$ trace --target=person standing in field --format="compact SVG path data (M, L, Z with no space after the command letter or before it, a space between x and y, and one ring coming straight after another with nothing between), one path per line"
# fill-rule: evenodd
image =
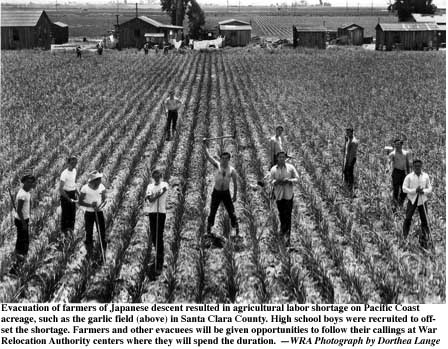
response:
M277 158L276 154L282 151L286 151L285 146L285 136L284 138L283 133L284 129L283 126L277 126L275 135L270 138L270 166L271 168L275 165L277 164Z
M148 42L146 42L143 47L144 48L144 52L146 56L147 54L148 56L149 46Z
M156 168L152 173L152 177L154 181L149 184L147 188L145 200L149 201L148 208L152 245L153 244L156 251L156 257L155 270L156 276L160 274L163 267L164 259L164 246L163 237L166 218L166 205L169 186L167 182L162 181L162 171Z
M176 131L176 128L178 116L178 111L183 104L181 100L177 98L174 97L174 92L172 89L169 93L169 97L165 100L164 104L165 110L167 114L167 124L166 129L167 135L167 139L169 142L171 136L170 131L172 129L173 136Z
M17 194L14 207L15 209L14 221L17 229L17 235L15 249L15 254L16 260L13 264L9 274L13 275L17 275L18 269L25 259L28 253L29 247L29 224L31 204L31 190L35 187L36 179L33 175L27 174L21 178L22 187Z
M395 139L394 144L395 150L390 153L389 156L390 168L392 172L393 199L394 206L402 206L405 200L407 194L402 191L403 182L406 176L410 171L409 155L408 151L402 149L403 141L400 139Z
M101 242L103 251L105 251L107 246L105 230L105 221L102 209L106 202L106 189L101 182L103 175L97 171L91 171L88 176L88 183L84 185L81 189L79 201L79 205L85 207L85 216L84 214L85 221L86 239L85 243L88 257L92 257L93 243L93 230L94 224L100 233Z
M343 161L343 173L344 181L346 188L351 193L353 193L354 185L354 167L356 162L357 156L358 144L359 144L358 140L354 136L354 129L350 127L346 129L345 141L343 150L344 154Z
M65 233L68 231L74 231L75 222L76 216L76 205L78 194L76 184L77 169L76 171L77 160L76 156L69 156L67 160L67 167L62 173L60 177L59 191L60 195L61 209L61 232Z
M422 161L417 159L413 161L413 167L414 171L410 173L405 177L402 188L403 192L407 194L407 202L406 217L403 224L403 233L405 240L409 233L413 215L417 207L418 209L422 227L419 238L419 242L422 247L426 249L428 246L429 230L427 212L427 197L432 191L432 187L429 176L427 173L422 172Z
M287 243L289 246L291 227L291 221L293 205L293 200L294 194L293 189L293 185L298 182L298 174L296 169L292 164L286 163L287 155L285 151L281 151L276 154L277 160L277 164L272 167L270 171L269 178L271 185L273 185L273 192L276 202L279 214L281 228L281 232Z
M76 48L77 58L80 58L81 60L81 46L78 45Z
M207 236L213 238L213 234L210 232L214 224L217 211L221 202L224 204L230 218L231 225L235 230L237 237L239 234L239 227L233 203L236 202L238 189L237 180L237 175L236 171L229 163L231 156L229 152L223 152L220 156L219 161L211 156L207 147L206 140L204 138L203 143L205 152L208 160L216 169L214 181L214 187L211 198L210 211L208 218L207 231ZM230 193L230 183L231 179L233 183L233 198Z

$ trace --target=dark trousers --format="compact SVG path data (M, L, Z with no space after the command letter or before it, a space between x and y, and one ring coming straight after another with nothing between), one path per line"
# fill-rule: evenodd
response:
M229 190L221 191L214 189L212 193L211 199L210 212L208 219L208 226L211 227L214 225L216 213L222 201L229 215L231 222L232 228L237 228L238 226L237 218L235 214L235 210Z
M15 219L15 225L17 229L17 238L15 248L15 253L21 255L26 256L28 252L29 246L29 219L26 219L22 225L22 223L19 219Z
M277 165L277 155L274 155L272 159L271 160L271 168L276 165Z
M95 229L99 229L103 248L105 251L107 246L105 231L105 221L104 216L102 211L97 212L98 222L98 227L97 225L95 216L95 212L90 212L86 211L84 215L85 219L86 241L85 241L88 254L92 253L93 241L93 229L95 224Z
M344 181L347 186L349 190L352 190L354 185L354 168L356 161L356 157L351 163L347 163L344 168Z
M75 221L76 215L76 204L66 199L66 198L62 196L60 197L61 207L61 231L64 232L68 230L74 230ZM76 199L76 191L65 191L67 195L70 199Z
M289 235L291 230L291 221L293 205L293 199L288 200L284 199L276 201L279 214L282 235L283 234Z
M427 212L427 205L428 204L424 203L425 209L423 205L418 206L418 211L420 216L421 224L422 229L420 233L419 240L421 245L426 245L429 237L429 231L427 219L425 212ZM417 198L413 205L409 199L408 201L406 211L406 217L404 221L403 228L403 234L406 239L408 236L412 220L413 215L417 207Z
M177 110L168 110L168 114L166 130L169 138L170 136L170 129L172 129L173 134L176 130L176 126L177 122L178 114Z
M394 169L393 170L392 175L393 195L393 199L395 204L403 205L407 195L406 193L403 193L402 188L403 183L406 176L406 172L404 170Z
M81 52L77 52L77 57L80 58L81 58Z
M164 245L163 238L164 228L166 217L166 213L149 213L149 218L151 235L152 243L156 249L157 263L157 268L162 268L164 259Z

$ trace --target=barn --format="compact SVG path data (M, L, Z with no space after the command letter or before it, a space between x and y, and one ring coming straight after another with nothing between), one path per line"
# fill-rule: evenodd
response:
M181 40L183 36L183 27L179 26L163 24L146 16L140 16L118 25L119 41L120 48L126 48L133 47L142 48L146 41L145 34L156 33L163 33L164 42L167 42L171 39Z
M247 22L235 19L229 19L218 23L219 30L219 34L225 37L225 45L230 46L245 46L249 44L251 39L251 35L252 29L251 24Z
M293 47L304 47L324 49L326 48L327 29L324 27L307 27L293 26Z
M435 15L427 14L419 14L413 13L411 21L418 23L435 23L438 25L437 34L437 39L438 37L437 44L439 46L446 45L446 15L444 14Z
M364 41L364 28L356 24L348 24L342 26L338 28L338 38L340 43L342 43L350 45L362 45Z
M69 30L68 25L61 22L54 22L51 27L52 41L55 44L63 44L68 42L69 36Z
M1 10L1 49L27 49L39 47L42 48L49 49L51 45L51 22L45 11L7 11Z
M376 27L376 50L385 50L389 51L393 49L414 50L422 50L436 44L437 36L436 32L438 28L437 24L433 23L379 23Z

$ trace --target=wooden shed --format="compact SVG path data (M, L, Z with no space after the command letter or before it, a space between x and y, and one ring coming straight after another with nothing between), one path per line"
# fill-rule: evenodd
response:
M51 28L52 38L52 42L55 44L63 44L68 42L69 36L69 30L68 25L61 22L53 22Z
M293 47L304 47L324 49L326 48L327 29L324 27L307 27L293 26Z
M364 28L356 24L348 24L342 26L338 28L338 38L340 43L342 43L350 45L362 45L364 41Z
M440 46L443 44L446 44L446 15L444 14L434 15L436 14L418 14L414 13L413 15L412 13L412 21L418 23L434 23L438 25L437 34L437 45Z
M381 23L376 26L376 50L385 50L389 51L393 49L414 50L422 50L427 47L436 46L437 35L436 32L438 28L437 24L433 23Z
M1 10L1 49L27 49L39 47L42 48L49 49L51 45L51 22L45 11L7 11Z
M142 48L147 39L144 34L155 33L164 33L164 41L167 42L171 39L181 40L183 36L183 27L165 24L163 24L155 20L145 16L139 16L117 26L119 35L118 34L120 48L124 48L133 47Z
M245 46L250 43L251 37L252 28L250 23L243 21L235 19L229 19L218 23L219 30L219 34L225 37L224 44L228 46Z

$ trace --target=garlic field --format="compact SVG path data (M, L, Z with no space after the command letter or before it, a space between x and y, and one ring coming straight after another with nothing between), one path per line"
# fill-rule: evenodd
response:
M236 303L441 303L446 301L445 132L445 52L370 52L358 50L285 50L272 53L261 50L236 49L219 51L146 56L141 53L106 51L104 55L84 57L80 60L70 55L55 56L43 51L2 52L1 66L0 233L0 302L98 302ZM85 184L88 171L103 171L108 200L105 210L107 241L106 264L89 263L86 257L83 211L78 209L75 233L63 239L59 229L59 196L56 189L68 152L79 154L77 182ZM423 161L423 170L429 174L433 185L428 214L435 250L421 250L416 234L421 225L416 213L408 240L403 240L401 230L405 212L391 212L391 177L386 171L385 148L398 134L406 138L405 146ZM232 154L231 162L239 174L238 200L235 206L243 239L237 244L229 240L222 249L209 249L203 243L214 173L202 148L202 139L236 132L236 139L223 144ZM301 178L295 189L291 247L286 246L279 237L276 205L269 201L269 194L257 184L269 170L269 139L278 123L285 126L289 152ZM148 241L149 223L142 210L145 193L153 167L161 167L170 186L165 234L165 264L161 275L155 279L149 266L155 253ZM8 188L16 194L22 172L32 169L39 181L32 195L33 202L30 232L30 251L17 279L9 276L16 236ZM360 143L356 171L359 187L356 199L348 199L341 187L341 168L345 126L351 124ZM168 142L164 134L166 116L161 105L172 88L184 102L175 136ZM229 235L230 226L225 211L220 208L214 229L215 234ZM221 144L212 142L211 151L217 156Z

